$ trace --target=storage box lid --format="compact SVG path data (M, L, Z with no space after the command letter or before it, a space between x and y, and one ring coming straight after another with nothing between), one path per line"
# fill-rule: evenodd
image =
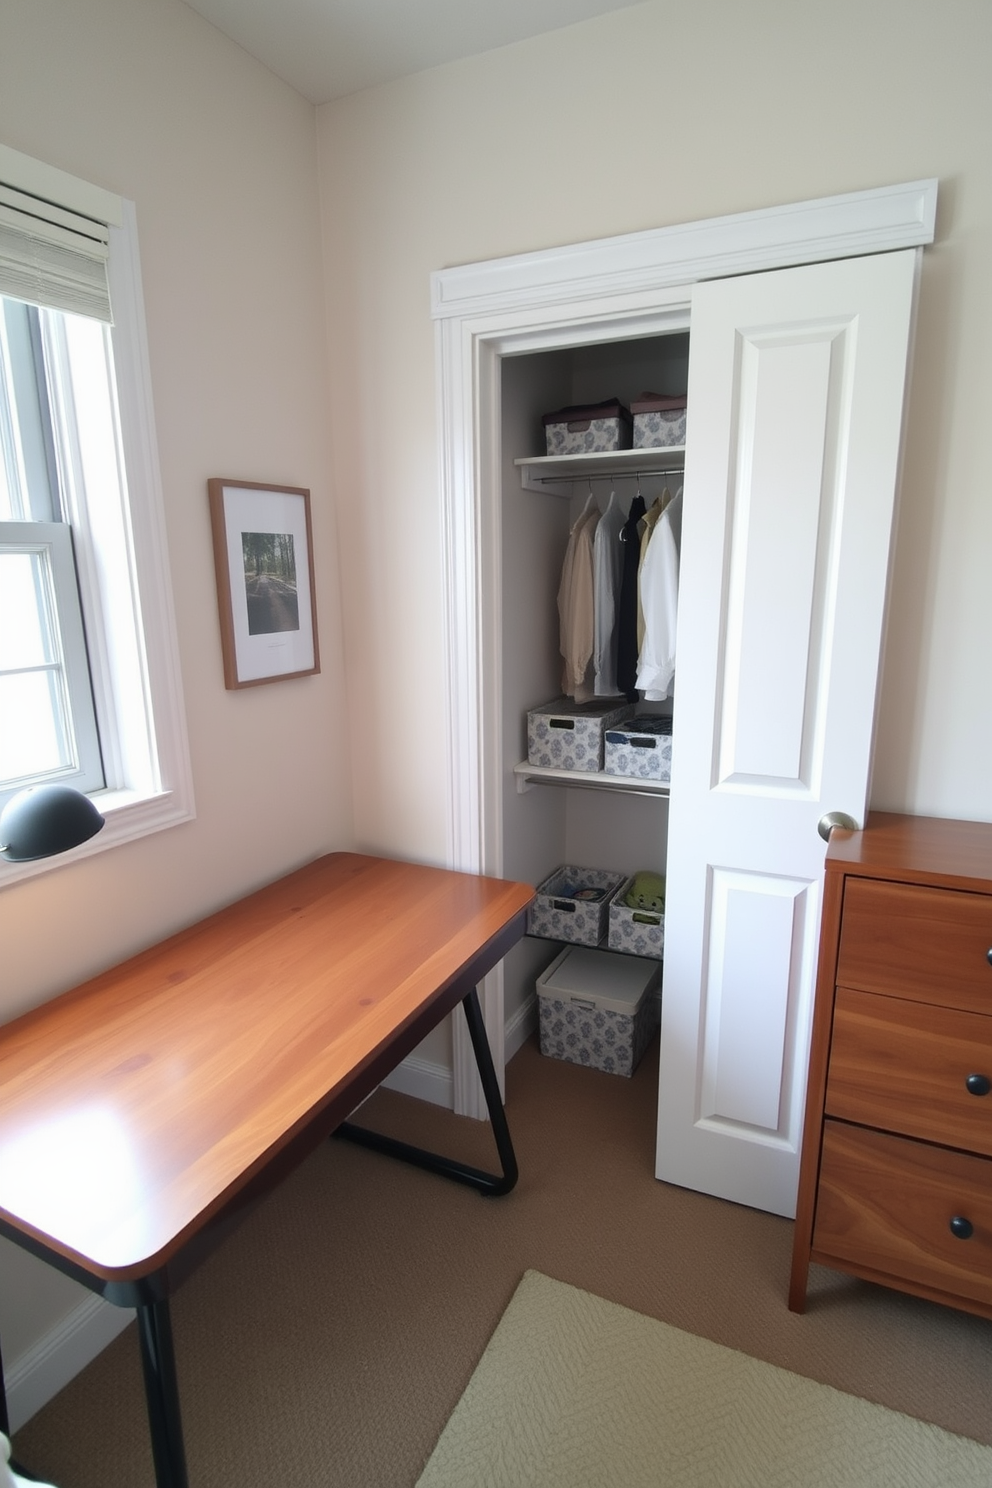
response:
M622 712L633 713L633 707L621 696L595 699L585 702L578 702L567 696L561 696L547 703L528 710L528 716L548 716L595 719Z
M576 890L602 889L606 897L625 881L623 874L607 870L565 864L559 867L538 885L536 893L555 898L574 898Z
M686 394L676 395L666 395L646 391L630 401L631 414L685 410L687 406L687 398Z
M672 716L650 715L639 715L609 729L605 736L607 741L613 743L626 743L641 736L667 736L672 734Z
M561 953L537 980L538 993L585 1005L591 1008L635 1016L644 998L654 989L661 977L661 963L655 959L572 945Z
M543 425L566 423L570 425L587 423L593 420L619 418L627 422L631 422L631 412L617 399L609 399L596 404L571 406L543 415Z

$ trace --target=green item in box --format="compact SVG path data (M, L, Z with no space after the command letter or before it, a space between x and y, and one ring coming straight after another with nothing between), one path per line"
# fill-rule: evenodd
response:
M664 910L666 885L664 876L651 871L641 871L634 874L630 887L625 896L624 902L630 908L660 912Z

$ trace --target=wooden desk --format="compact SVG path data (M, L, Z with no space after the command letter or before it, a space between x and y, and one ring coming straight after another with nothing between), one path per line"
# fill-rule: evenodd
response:
M167 1297L251 1206L326 1136L336 1131L497 1195L513 1187L516 1165L474 987L521 936L533 890L525 885L339 852L314 862L0 1029L0 1233L118 1305L137 1308L157 1488L188 1488ZM494 1176L353 1128L344 1119L459 1001L464 1004L503 1171ZM0 1391L0 1428L6 1428L6 1403Z

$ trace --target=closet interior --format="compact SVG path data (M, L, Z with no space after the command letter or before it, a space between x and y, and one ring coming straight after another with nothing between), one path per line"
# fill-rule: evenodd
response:
M501 842L501 873L537 885L564 864L628 874L645 870L665 875L669 786L628 777L533 770L527 764L527 712L563 694L557 596L570 529L591 497L604 513L613 493L625 514L638 491L648 507L667 487L673 496L682 484L683 448L636 449L584 457L547 458L543 416L552 410L616 398L627 407L643 393L684 394L688 377L689 333L684 331L503 357L501 365L501 585L492 658L501 678L502 714L488 733L499 756L499 820L489 823ZM527 935L504 962L504 1010L508 1027L522 1018L535 989L535 980L562 948L561 943ZM652 703L638 696L637 714L671 714L674 698Z

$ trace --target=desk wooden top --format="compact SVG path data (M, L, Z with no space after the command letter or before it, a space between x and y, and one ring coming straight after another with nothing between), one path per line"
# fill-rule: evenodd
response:
M0 1028L0 1219L11 1229L98 1278L123 1282L159 1269L304 1131L326 1115L331 1130L359 1098L387 1071L380 1067L401 1036L423 1025L425 1010L446 1011L445 998L468 968L488 969L523 930L523 914L534 892L526 885L340 852L317 861Z

